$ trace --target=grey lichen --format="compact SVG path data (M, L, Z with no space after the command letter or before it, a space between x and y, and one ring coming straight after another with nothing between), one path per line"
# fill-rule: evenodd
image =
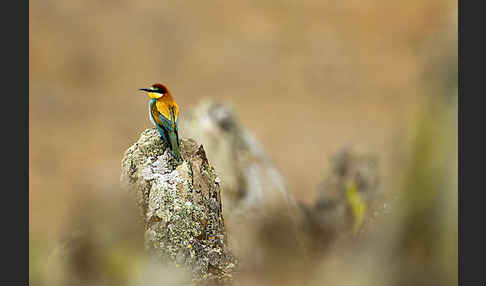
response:
M190 139L181 139L181 145L182 163L177 163L168 150L155 129L143 131L139 140L125 152L122 162L121 182L124 188L136 195L145 222L145 238L146 248L162 261L173 262L180 266L186 267L192 274L195 281L203 281L214 280L219 282L231 280L231 276L236 262L231 252L228 248L222 212L220 180L217 176L215 170L208 162L203 146Z

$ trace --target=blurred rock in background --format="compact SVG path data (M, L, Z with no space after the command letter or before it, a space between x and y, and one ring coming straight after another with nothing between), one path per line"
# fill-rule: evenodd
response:
M272 220L275 215L283 219L279 228L286 229L290 232L296 229L298 210L293 196L287 191L285 181L280 173L273 164L263 147L253 135L242 124L233 108L229 105L224 103L206 99L201 101L192 109L186 112L180 120L181 124L180 128L182 137L193 138L204 146L210 163L215 169L221 181L222 189L223 214L225 219L230 245L235 252L237 256L247 256L252 258L243 262L242 269L250 265L254 269L268 262L264 249L259 248L257 231L261 224L266 222L273 224ZM295 236L287 235L287 237L295 240ZM268 230L272 231L270 225ZM292 248L298 246L293 244Z
M222 185L223 213L228 220L232 215L246 216L257 215L269 210L271 206L294 205L295 203L292 195L288 193L283 177L273 164L260 143L240 122L233 109L228 105L217 101L203 100L190 110L186 111L180 122L181 137L193 138L204 146L210 163L215 167L221 179Z
M364 230L364 226L375 211L377 202L380 197L378 161L376 155L356 150L347 146L332 155L329 161L329 165L321 182L318 187L318 194L315 202L309 205L299 204L302 212L301 225L312 246L311 255L323 256L337 238L351 238L356 236Z
M359 231L365 220L373 210L374 204L380 196L379 183L380 174L378 168L378 160L376 155L360 151L354 150L349 147L344 147L331 157L330 166L326 174L318 188L318 196L313 208L318 212L322 211L322 218L333 216L332 213L341 217L336 220L343 225L338 229L345 230L352 230L355 234Z

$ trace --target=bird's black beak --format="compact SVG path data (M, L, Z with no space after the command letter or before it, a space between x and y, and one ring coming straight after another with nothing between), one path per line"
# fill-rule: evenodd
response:
M140 89L138 90L140 90L148 92L152 92L154 90L142 88Z

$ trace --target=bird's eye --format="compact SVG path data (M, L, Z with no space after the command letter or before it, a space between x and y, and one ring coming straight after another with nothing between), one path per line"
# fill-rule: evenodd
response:
M165 87L161 85L160 85L156 84L158 85L153 85L152 88L152 90L155 90L153 91L161 94L163 94L167 93L167 91Z

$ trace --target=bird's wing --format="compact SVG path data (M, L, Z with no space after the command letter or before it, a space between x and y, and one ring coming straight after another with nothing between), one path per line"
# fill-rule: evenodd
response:
M178 129L177 119L176 119L174 110L170 108L170 118L168 118L158 110L156 104L152 104L151 107L151 112L156 124L168 130L169 131L173 131L177 133Z
M175 116L173 108L170 108L170 112L171 118L170 120L165 117L164 115L160 114L157 120L161 123L159 125L170 142L169 144L171 145L172 150L177 149L175 150L179 150L179 145L180 143L178 133L178 127L177 120Z
M158 121L157 124L165 128L170 131L177 131L177 123L172 121L168 119L164 116L160 114L157 121Z
M150 105L150 110L152 119L156 122L153 122L158 125L162 125L161 116L160 112L158 111L156 106L155 101L152 101Z
M174 116L176 123L178 119L179 109L177 103L174 102L173 109Z
M173 124L174 132L176 136L177 144L179 144L178 129L178 117L177 119L178 113L178 107L176 103L174 106L170 108L171 116Z

